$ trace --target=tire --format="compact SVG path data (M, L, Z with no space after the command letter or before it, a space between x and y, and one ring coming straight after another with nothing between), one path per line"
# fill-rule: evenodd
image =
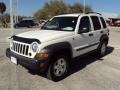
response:
M60 54L58 55L52 59L54 59L53 63L51 63L51 66L50 64L47 74L47 78L56 82L61 80L64 79L68 72L69 62L69 60L68 55L62 54Z
M18 28L18 26L16 25L13 27Z
M98 50L98 54L101 58L102 57L106 55L107 47L107 46L106 42L101 42L101 44L99 46Z
M31 28L32 27L28 25L27 28Z

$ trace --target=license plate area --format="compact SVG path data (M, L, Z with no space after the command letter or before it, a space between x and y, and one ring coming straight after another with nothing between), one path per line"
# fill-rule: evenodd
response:
M16 58L12 56L11 57L11 62L17 65L17 58Z

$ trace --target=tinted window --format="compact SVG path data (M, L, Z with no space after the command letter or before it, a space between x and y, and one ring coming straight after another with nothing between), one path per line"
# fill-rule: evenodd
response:
M102 28L101 27L99 19L97 16L91 16L91 17L93 24L94 30L98 30Z
M27 22L24 20L19 23L25 24Z
M87 28L88 32L89 32L89 31L91 27L91 26L90 22L89 17L85 16L86 17L82 17L80 22L79 29L79 30L83 30L83 28Z
M28 20L28 21L26 22L30 24L34 22L32 20Z
M103 28L106 28L106 24L103 18L101 17L100 16L101 23L102 21Z
M25 19L24 23L28 23L27 19L26 21Z

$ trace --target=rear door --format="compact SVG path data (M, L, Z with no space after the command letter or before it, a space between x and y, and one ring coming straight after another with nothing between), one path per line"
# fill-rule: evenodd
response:
M92 42L92 43L97 46L94 48L97 48L100 42L100 39L103 33L103 30L101 25L100 18L97 16L90 16L92 22L93 28L92 34L93 33L94 34L93 38L94 38Z

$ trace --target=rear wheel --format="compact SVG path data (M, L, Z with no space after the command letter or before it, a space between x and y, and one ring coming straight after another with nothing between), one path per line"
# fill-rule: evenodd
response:
M67 61L69 60L67 56L68 55L63 55L65 54L61 55L57 55L54 59L54 61L50 66L48 70L47 77L52 80L54 81L58 81L64 78L66 75L68 71L69 62Z
M98 49L98 53L101 57L105 55L106 54L107 46L106 42L102 42L100 45L100 47Z

